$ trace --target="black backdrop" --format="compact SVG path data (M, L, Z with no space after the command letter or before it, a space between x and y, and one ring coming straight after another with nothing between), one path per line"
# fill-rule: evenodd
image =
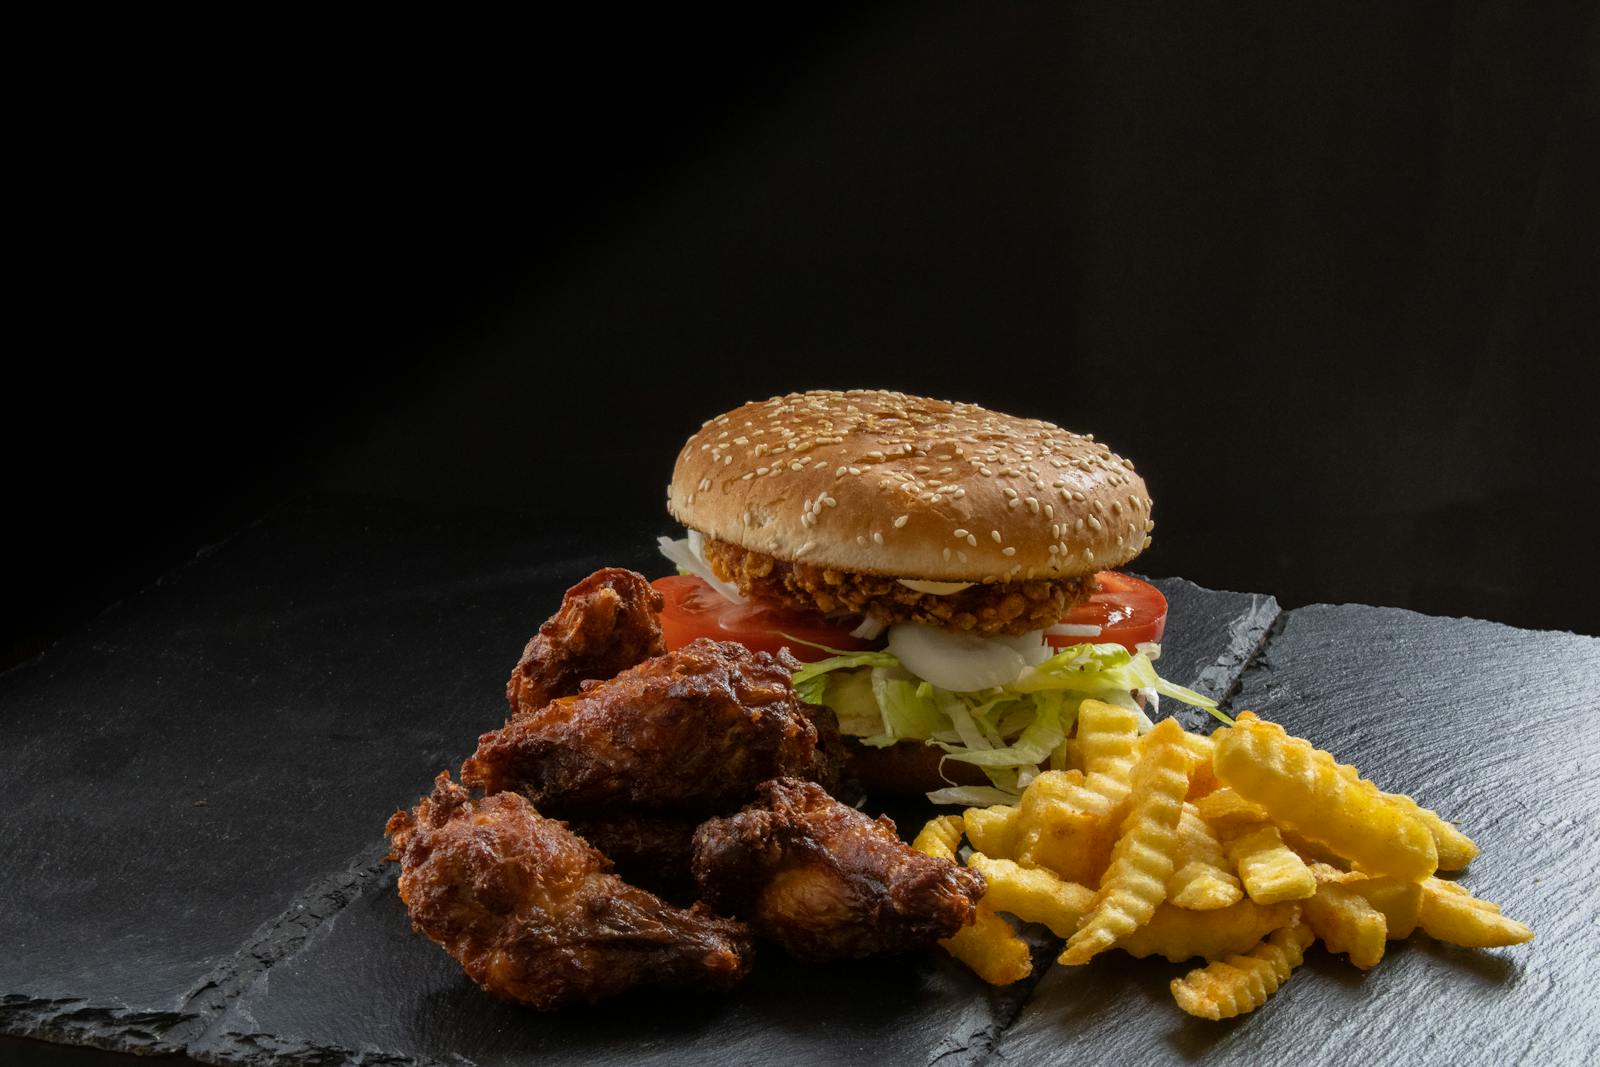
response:
M1300 602L1355 600L1600 633L1589 508L1600 496L1597 163L1599 22L1594 4L1170 5L900 5L802 15L606 12L525 26L105 24L24 38L38 74L21 101L9 167L27 190L12 203L21 265L5 402L12 507L4 660L19 659L276 502L304 490L353 490L658 533L669 529L661 499L678 442L704 419L744 400L804 387L887 386L969 400L1092 432L1137 462L1156 498L1157 538L1139 568Z

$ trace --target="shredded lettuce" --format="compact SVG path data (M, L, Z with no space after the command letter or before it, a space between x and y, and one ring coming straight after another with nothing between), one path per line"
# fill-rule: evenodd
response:
M1083 699L1096 699L1126 707L1149 719L1136 694L1152 698L1157 694L1203 709L1227 724L1231 721L1209 697L1158 677L1147 653L1131 652L1117 644L1087 643L1066 647L1039 664L1026 668L1009 684L971 692L948 691L912 675L890 651L841 653L803 666L792 675L798 697L811 703L828 705L838 715L843 732L874 748L904 741L918 741L939 747L947 759L980 767L990 782L990 786L953 786L927 794L933 803L979 805L1015 802L1040 765L1063 766L1066 743Z

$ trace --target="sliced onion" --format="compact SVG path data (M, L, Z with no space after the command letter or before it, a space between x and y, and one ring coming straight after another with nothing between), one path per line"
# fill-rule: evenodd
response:
M1102 627L1091 624L1078 624L1058 623L1047 628L1043 631L1045 635L1071 637L1099 637L1102 633Z
M896 579L900 584L917 592L934 595L950 595L970 587L976 583L968 582L947 582L911 579Z
M1035 666L1052 657L1057 652L1045 640L1045 631L1033 631L1017 636L1005 635L998 635L989 639L1004 643L1018 651L1023 657L1028 666Z
M915 623L901 623L888 628L888 650L898 658L908 671L940 688L956 692L969 692L1006 685L1016 680L1030 663L1018 645L1024 638L1003 638L990 639L968 634L951 632Z
M674 540L664 536L658 537L658 546L663 555L682 569L700 578L726 599L737 604L745 604L747 599L740 595L736 586L717 577L705 560L699 550L701 540L698 531L690 530L687 539Z
M850 632L850 636L858 639L873 640L880 636L887 627L887 623L869 616L863 618L862 622Z

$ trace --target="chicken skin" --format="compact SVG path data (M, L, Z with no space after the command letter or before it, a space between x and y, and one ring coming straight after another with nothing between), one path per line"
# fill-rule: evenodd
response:
M503 793L475 801L444 772L413 812L398 811L387 823L391 859L402 864L397 888L416 929L443 947L479 986L495 995L546 1010L614 995L637 985L687 985L723 992L744 979L753 960L750 933L742 923L716 916L700 904L689 910L675 908L615 876L607 859L557 821L543 817L518 793Z
M726 813L750 797L758 783L775 776L815 777L830 761L818 751L819 732L794 695L789 676L798 665L788 654L755 653L738 644L701 638L671 653L648 660L604 682L590 682L576 695L560 698L480 737L477 752L462 765L462 781L490 793L519 790L541 810L559 817L641 811L686 815Z
M589 816L575 813L565 819L570 829L605 855L624 879L675 902L693 900L698 896L692 875L693 837L702 817L655 813L642 810Z
M575 694L584 680L607 679L666 650L658 617L664 601L643 576L625 569L612 567L598 570L568 590L558 611L541 626L537 634L529 641L506 686L512 717L535 711L557 698Z
M901 841L890 818L873 819L833 799L816 784L786 777L761 784L754 801L734 816L710 819L696 833L693 869L706 905L746 919L757 934L776 941L801 960L824 961L909 950L949 936L974 920L976 903L988 888L981 873L919 852Z

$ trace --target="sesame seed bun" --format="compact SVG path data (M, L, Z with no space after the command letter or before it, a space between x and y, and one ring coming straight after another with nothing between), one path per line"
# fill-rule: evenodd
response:
M897 578L987 583L1076 577L1119 566L1133 559L1149 542L1151 502L1144 482L1129 463L1089 436L1074 434L1049 423L992 412L981 407L875 390L805 392L754 402L705 423L677 456L667 507L677 520L707 536L783 560Z

